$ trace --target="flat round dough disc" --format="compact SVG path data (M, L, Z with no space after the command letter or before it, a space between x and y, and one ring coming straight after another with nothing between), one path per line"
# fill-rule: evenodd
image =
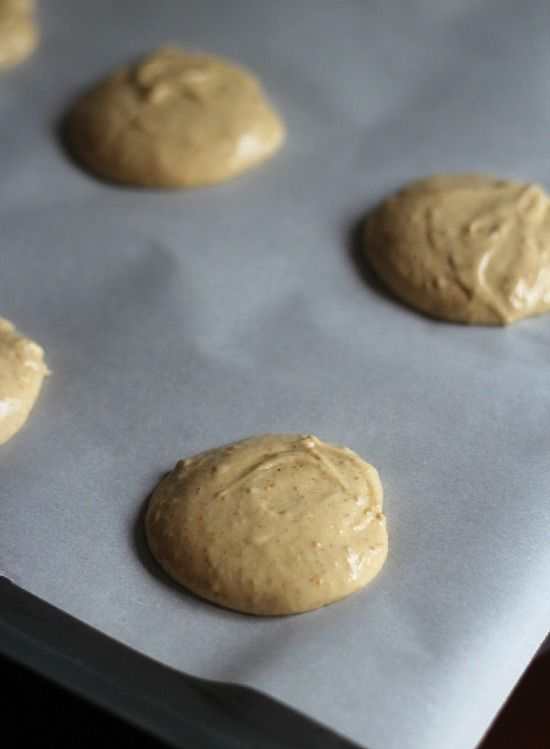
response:
M342 598L365 586L380 571L387 554L386 520L382 512L382 487L376 469L362 460L351 450L304 435L264 435L217 448L179 462L151 496L145 520L147 539L153 555L173 578L197 595L228 608L259 615L293 614L317 608Z
M0 69L6 69L19 63L31 55L37 45L39 37L38 28L33 19L34 3L29 0L0 0Z
M144 60L109 77L78 103L70 118L69 138L77 158L93 171L107 179L138 186L166 188L193 187L224 181L254 167L274 154L281 144L284 134L283 124L266 99L258 80L249 72L227 61L207 55L187 53L177 48L167 46Z
M434 317L474 324L506 324L550 310L550 198L540 186L475 174L433 176L413 183L383 202L365 223L364 250L373 270L395 295L412 306Z
M44 377L49 373L44 360L44 350L37 344L19 334L12 323L0 317L0 445L8 441L25 423L40 391Z

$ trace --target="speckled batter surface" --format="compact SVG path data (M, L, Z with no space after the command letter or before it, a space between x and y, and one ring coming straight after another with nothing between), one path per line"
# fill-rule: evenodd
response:
M550 310L550 198L541 186L474 174L457 174L430 177L411 184L382 203L366 222L364 239L366 256L377 275L395 295L417 309L438 318L475 324L503 325Z
M311 435L263 435L220 447L180 461L152 495L145 520L148 542L152 552L165 570L177 581L200 596L221 605L244 612L262 615L291 614L314 609L342 598L364 587L380 570L387 556L386 520L382 510L383 491L377 471L348 448L324 442Z

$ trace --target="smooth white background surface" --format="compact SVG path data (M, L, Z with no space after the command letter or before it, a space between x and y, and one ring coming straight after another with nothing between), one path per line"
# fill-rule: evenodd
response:
M213 2L68 2L40 2L41 45L32 59L0 78L0 312L45 347L52 374L24 431L0 450L0 571L14 582L142 652L195 675L244 683L264 690L372 749L466 749L474 746L547 632L550 615L550 317L540 317L506 329L470 328L428 320L393 301L367 279L352 256L358 219L389 191L425 173L471 169L550 184L548 137L550 129L550 10L544 0L476 2ZM230 440L265 431L311 433L349 446L378 468L385 487L391 551L383 572L365 592L315 613L290 618L256 619L216 608L181 591L157 570L143 546L140 515L149 492L179 458ZM124 189L100 182L73 164L59 143L59 125L75 98L104 74L168 41L233 58L257 72L288 126L287 144L274 161L232 183L188 194Z

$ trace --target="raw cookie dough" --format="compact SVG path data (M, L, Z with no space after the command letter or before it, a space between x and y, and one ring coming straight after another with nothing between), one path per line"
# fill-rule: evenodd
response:
M383 202L366 222L364 238L365 253L374 271L395 295L419 310L438 318L475 324L507 324L529 316L540 314L550 309L550 198L540 186L475 174L432 176L413 183Z
M19 334L12 323L0 317L0 445L8 441L24 424L37 398L44 378L49 372L43 357L43 349L37 344Z
M133 66L111 75L78 103L70 118L69 139L76 155L88 168L107 179L132 185L163 188L195 187L224 181L253 167L275 154L285 134L282 122L266 100L258 80L249 72L225 60L201 54L191 54L174 47L165 47Z
M181 461L156 489L150 500L145 521L148 542L153 555L173 578L198 595L226 607L258 615L292 614L314 609L342 598L365 586L381 569L387 554L386 518L382 513L383 490L376 470L350 450L306 435L264 435L217 448Z
M34 5L33 0L0 0L0 69L8 68L17 64L27 58L34 50L39 39L38 29L33 19Z

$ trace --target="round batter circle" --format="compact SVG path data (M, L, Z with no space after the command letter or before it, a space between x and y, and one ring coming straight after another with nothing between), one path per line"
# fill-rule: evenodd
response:
M284 124L266 99L259 82L250 72L228 61L208 55L188 53L176 47L165 47L145 59L108 77L78 103L71 114L69 124L69 140L76 157L92 171L109 180L137 186L161 188L188 188L216 183L232 178L256 166L270 157L277 151L284 137Z
M145 525L149 547L161 566L178 582L199 596L225 607L257 615L293 614L315 609L347 596L368 584L381 569L387 554L386 519L382 512L383 491L376 469L347 448L324 442L311 435L263 435L220 447L180 461L153 493L146 512Z
M476 174L453 174L425 178L409 185L384 201L366 221L364 233L364 251L370 265L381 280L398 298L423 312L436 318L473 324L503 325L550 310L550 199L541 186Z

